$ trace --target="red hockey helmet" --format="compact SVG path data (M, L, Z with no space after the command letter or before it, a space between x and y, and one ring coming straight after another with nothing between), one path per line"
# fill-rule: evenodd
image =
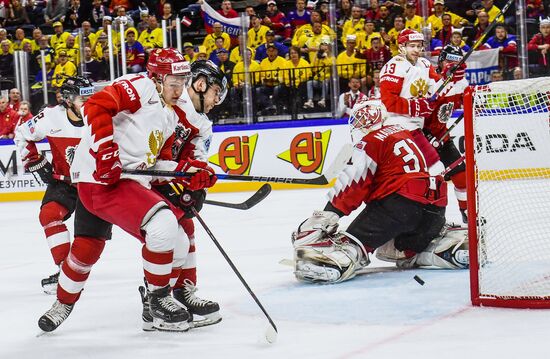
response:
M381 100L369 99L364 101L359 102L354 105L349 121L350 128L352 135L358 130L364 135L383 126L384 121L387 117L387 111Z
M416 41L420 41L424 42L424 38L423 34L411 29L404 29L399 33L398 40L398 45L403 46L405 46L407 42Z
M150 54L148 62L146 67L149 77L159 76L163 80L166 75L173 75L191 77L191 69L189 63L180 52L172 48L161 48L153 50Z

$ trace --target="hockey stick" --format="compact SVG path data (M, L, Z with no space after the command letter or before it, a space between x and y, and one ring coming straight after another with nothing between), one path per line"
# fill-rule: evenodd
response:
M275 332L275 337L278 332L277 327L255 294L244 279L229 257L208 227L204 221L195 208L191 207L193 213L202 226L214 243L231 268L237 276L243 285L259 307L268 320L271 326Z
M438 175L443 176L444 176L450 172L455 168L461 164L465 159L465 154L462 155L462 156L453 162L443 171Z
M243 210L247 210L253 207L267 197L271 191L271 185L267 184L262 185L259 190L255 192L252 196L243 202L239 203L235 203L221 202L210 200L204 200L206 204L235 209Z
M450 133L462 120L464 116L464 113L458 116L458 117L454 122L441 137L438 142L438 147L442 146L444 143L445 138L450 135Z
M258 182L268 182L294 184L321 185L325 185L329 184L329 179L332 179L343 168L350 158L353 147L350 145L345 145L340 151L336 158L327 170L325 174L314 178L293 178L285 177L263 176L231 175L233 174L216 174L217 178L223 180L245 181ZM161 177L190 177L195 173L176 171L154 170L130 169L123 169L122 173L133 175L145 175Z
M508 8L513 4L514 0L508 0L504 7L499 11L494 20L490 23L482 34L469 50L463 57L450 71L452 73L462 66L470 56L481 44L484 40L488 33L496 26L498 18L507 12ZM449 84L452 79L452 76L447 76L443 82L435 92L433 96L432 95L432 100L435 100L440 92Z

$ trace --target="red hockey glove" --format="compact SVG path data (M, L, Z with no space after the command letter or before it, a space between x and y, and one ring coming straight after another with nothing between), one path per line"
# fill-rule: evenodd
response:
M455 83L462 80L465 76L466 64L464 63L455 70L452 73L451 71L455 65L454 63L447 63L443 69L442 73L445 77L446 78L450 76L452 77L451 79L452 83Z
M179 162L178 166L176 167L176 171L181 171L190 173L194 173L190 178L184 178L180 180L185 185L188 190L194 191L205 188L210 188L216 183L217 179L213 169L205 162L197 160L190 159L186 159Z
M108 147L101 149L95 154L96 162L96 169L93 174L94 179L99 182L107 184L113 184L117 182L120 178L122 171L122 165L119 158L119 149L117 144L113 143L110 147Z
M413 99L409 100L409 114L413 117L421 117L428 118L432 113L434 109L434 104L429 99L425 98L421 98L417 99Z

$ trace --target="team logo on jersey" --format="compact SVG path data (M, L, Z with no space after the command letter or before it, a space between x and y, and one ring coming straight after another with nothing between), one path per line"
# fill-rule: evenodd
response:
M209 158L209 162L221 168L226 173L240 175L248 175L250 172L258 137L258 133L251 136L237 136L226 138L219 146L218 153Z
M72 164L74 157L76 149L76 146L67 146L65 150L65 157L66 161L69 166Z
M310 173L314 172L320 174L322 173L326 153L332 130L328 130L324 132L306 132L300 133L293 138L290 145L290 149L283 152L277 155L278 158L290 163L302 173Z
M411 94L414 98L425 97L428 91L428 84L426 80L424 79L420 78L416 80L410 85L410 92Z
M163 133L159 130L153 130L149 135L148 143L150 152L146 152L147 158L147 165L152 166L156 163L156 159L164 142L164 137Z
M453 102L449 102L440 106L437 116L439 121L442 123L447 123L451 116L454 107L454 103Z

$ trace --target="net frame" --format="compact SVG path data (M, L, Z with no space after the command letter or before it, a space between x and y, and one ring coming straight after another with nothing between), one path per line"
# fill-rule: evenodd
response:
M491 110L480 105L482 99L486 102L483 104L487 107L489 94L495 98L505 99L508 103L508 110L519 118L535 111L539 111L548 114L550 103L550 78L539 78L535 79L498 82L482 86L470 87L465 91L464 102L466 166L468 209L468 231L469 241L471 301L474 306L482 306L541 309L550 307L550 289L547 293L545 286L543 295L522 294L518 289L518 294L508 293L500 293L487 291L483 279L484 266L487 265L487 243L482 241L486 239L485 220L479 212L484 200L482 193L483 181L487 181L482 170L478 165L484 161L476 153L476 121L485 116L491 116ZM529 99L534 89L540 94L541 106L539 107L538 101L525 103L525 98ZM550 165L546 168L534 168L541 171L540 178L550 179ZM513 173L505 171L494 171L505 178L514 180ZM524 107L519 106L515 101L522 98ZM529 241L525 235L517 241ZM546 276L544 280L550 282L550 276ZM547 267L550 274L550 260ZM550 119L547 118L548 124L550 130ZM547 242L550 242L550 234ZM508 278L502 278L504 282Z

